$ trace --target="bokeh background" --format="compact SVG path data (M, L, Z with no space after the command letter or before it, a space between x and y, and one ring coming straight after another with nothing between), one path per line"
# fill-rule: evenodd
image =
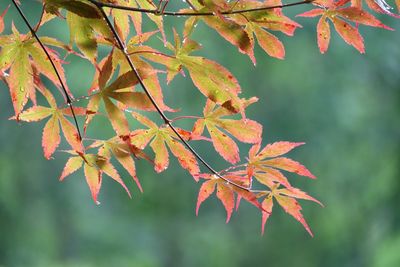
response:
M257 67L203 24L199 25L193 38L203 44L204 48L200 53L223 64L236 75L244 91L244 96L258 96L260 101L249 109L248 116L264 124L264 141L271 142L282 140L304 141L308 144L291 153L291 157L305 164L319 179L313 180L290 175L292 183L324 202L325 209L310 202L302 202L304 214L316 236L312 239L298 222L277 207L268 223L265 235L260 235L260 213L253 206L243 203L228 225L225 224L225 211L214 196L202 205L199 216L195 217L195 206L199 185L173 161L170 169L158 176L146 162L139 162L137 168L145 193L140 194L125 172L123 176L135 195L131 201L116 182L105 179L100 196L101 205L97 206L92 201L82 173L74 174L61 184L58 179L67 156L58 152L50 162L44 159L41 149L41 133L44 123L20 124L7 119L12 116L12 106L8 91L1 82L0 89L0 266L61 266L65 267L116 266L142 266L147 267L170 266L264 266L323 267L352 266L391 267L400 266L400 124L400 47L400 21L387 17L381 17L387 24L396 29L396 32L362 27L361 31L365 38L367 53L363 56L342 41L336 32L332 33L331 47L326 55L321 55L317 49L315 27L317 19L298 19L304 26L292 39L279 34L286 46L286 59L282 61L270 58L257 47ZM178 78L165 88L166 101L171 107L180 108L188 114L199 112L204 102L188 79ZM87 62L71 56L66 67L70 88L78 95L83 95L90 85L93 70ZM59 20L42 27L40 34L53 36L68 42L68 31ZM227 165L208 146L195 144L208 161L219 168ZM35 1L21 1L29 20L35 24L40 14L40 5ZM22 33L27 30L12 6L6 17L7 33L13 20ZM91 130L98 135L111 136L111 128L104 122ZM166 19L166 28L179 27L183 20ZM287 14L296 15L306 8L296 7L286 10ZM0 10L4 10L10 1L0 1ZM145 22L146 29L154 30L154 23ZM160 41L156 39L152 42L160 46Z

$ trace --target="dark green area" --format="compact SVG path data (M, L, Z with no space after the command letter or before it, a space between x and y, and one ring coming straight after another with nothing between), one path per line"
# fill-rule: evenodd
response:
M206 47L200 53L221 63L233 72L241 83L245 96L258 96L260 101L249 109L248 116L264 124L264 141L271 142L280 140L304 141L308 144L291 153L291 157L305 164L319 178L314 181L302 177L290 176L292 183L324 202L325 208L303 201L304 214L315 234L314 238L309 237L301 225L277 207L267 225L265 235L260 237L260 213L253 206L243 203L228 225L225 224L225 212L214 196L203 205L197 218L194 211L199 185L173 161L170 169L158 176L146 162L138 162L137 170L145 192L140 194L126 173L121 171L134 196L131 201L119 185L106 178L100 196L101 205L97 206L92 201L82 173L74 174L61 184L58 179L67 156L57 152L54 160L46 161L41 152L41 133L44 123L20 124L8 120L13 114L10 96L3 83L0 88L0 266L80 267L93 266L169 266L202 267L227 266L344 267L351 266L392 267L400 266L400 128L399 124L400 106L400 35L396 32L360 27L366 43L367 55L361 55L333 33L330 48L326 55L320 55L317 49L315 27L317 20L298 19L304 26L292 39L279 34L286 46L286 59L281 61L270 58L257 48L257 67L203 24L198 25L194 38ZM204 102L189 80L180 77L165 89L168 104L189 114L199 111ZM70 64L66 66L70 89L81 96L90 85L89 77L94 72L86 62L70 57ZM40 35L51 35L68 41L68 31L57 23L51 23L39 31ZM202 146L199 150L214 166L227 166L213 151L212 146ZM29 19L35 23L40 13L36 1L21 1ZM26 28L12 6L5 20L9 30L12 19L22 33ZM109 126L105 124L95 129L98 135L111 133ZM400 22L382 17L393 28L400 31ZM9 1L0 1L0 11L4 9ZM293 8L287 12L295 15L300 9ZM167 28L176 24L169 18ZM150 30L153 25L148 21L146 26Z

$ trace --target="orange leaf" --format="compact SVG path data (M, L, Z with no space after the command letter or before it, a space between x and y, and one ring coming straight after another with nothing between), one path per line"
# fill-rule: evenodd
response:
M261 27L254 25L253 28L260 46L267 54L271 56L279 59L283 59L285 56L285 49L281 41L274 35L262 29Z
M197 175L199 174L200 170L197 161L195 157L184 145L177 141L171 138L167 138L169 139L166 139L168 146L170 149L172 153L178 160L181 166L189 172L196 180L197 182Z
M99 203L97 199L99 191L100 191L102 181L102 177L101 173L96 167L88 165L89 164L84 164L84 172L87 183L91 192L92 197L95 203L97 204Z
M213 145L216 150L224 159L233 164L237 163L240 159L239 154L239 149L235 142L229 137L221 131L216 127L211 125L207 125L208 130L210 134L213 144Z
M313 236L313 234L310 228L304 218L301 212L302 209L298 202L293 198L279 195L274 195L280 206L288 213L301 223L310 235Z
M269 159L271 160L266 160L262 162L265 165L280 169L285 170L289 172L293 172L298 174L304 176L314 179L316 178L307 168L298 162L295 161L288 158L282 157L278 157L280 158Z
M257 158L261 160L267 158L275 157L280 156L287 153L293 149L306 143L301 142L297 143L293 142L281 141L280 142L276 142L265 146L258 155Z
M234 208L235 203L234 194L231 188L223 183L225 183L224 181L220 181L218 182L217 191L217 196L223 204L227 213L226 223L230 222L229 221Z
M356 28L352 26L346 22L336 17L333 17L332 19L334 26L336 30L346 43L353 46L354 47L361 53L365 53L364 43L363 38L360 34L357 28Z
M273 201L272 197L269 197L265 198L261 205L262 205L264 211L262 211L262 234L264 234L265 230L265 225L272 212L273 205Z
M198 196L196 207L196 217L198 214L198 212L201 204L214 192L217 179L212 179L205 182L201 185L200 190Z
M330 27L328 21L327 21L325 16L322 16L319 21L317 25L317 38L318 46L320 50L320 51L323 55L328 49L330 41Z
M59 122L56 116L52 116L46 124L43 130L42 142L43 152L44 150L44 155L46 159L50 159L51 155L53 154L60 143L60 129Z

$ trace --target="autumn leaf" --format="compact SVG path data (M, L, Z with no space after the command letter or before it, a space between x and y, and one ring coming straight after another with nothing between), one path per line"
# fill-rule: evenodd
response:
M84 154L76 155L76 153L69 153L73 155L68 160L60 177L60 180L63 181L66 177L70 175L79 169L83 166L85 178L91 192L92 197L94 202L98 204L98 195L101 189L102 181L103 174L105 174L120 184L131 198L130 192L110 161L103 157L95 154Z
M51 94L47 92L47 97L50 98L49 103L51 107L38 106L34 106L22 112L18 117L19 120L29 122L33 122L40 121L46 118L50 117L43 130L42 143L45 158L50 159L59 145L61 139L60 135L61 129L66 140L74 150L80 153L84 150L76 128L65 116L71 116L70 109L58 108L54 99ZM77 115L83 115L85 111L74 112Z
M142 157L142 151L126 142L118 137L114 137L110 139L103 141L96 141L90 146L91 148L98 147L98 155L105 158L105 159L109 160L113 157L118 161L129 174L132 178L138 187L141 192L143 192L143 189L140 183L136 173L136 169L135 164L134 157L137 158ZM146 156L143 157L146 158Z
M115 53L110 53L108 57L104 58L100 63L90 90L93 94L89 101L87 108L89 112L85 124L86 128L99 109L101 99L104 104L107 115L110 119L111 124L116 133L120 136L129 136L130 131L127 118L124 112L125 109L131 109L152 111L156 110L153 104L144 92L136 92L133 87L139 83L138 78L133 70L127 70L124 73L124 68L119 68L123 73L119 74L115 81L109 82L117 68L114 64ZM156 77L156 71L148 65L144 63L142 67L138 69L140 77L146 81L150 81L146 84L152 84L152 76ZM154 94L162 110L171 110L162 101L163 97L160 90L160 95ZM157 83L153 86L149 86L151 92L157 91Z
M322 54L325 53L329 47L330 37L330 27L327 20L330 20L333 24L335 29L344 41L355 48L361 53L365 53L364 40L360 33L359 34L358 24L390 30L394 30L387 26L369 13L362 9L361 5L357 3L353 6L347 7L342 7L349 1L340 1L336 2L328 1L321 1L319 8L308 11L298 15L300 17L311 17L322 16L317 25L317 38L318 46ZM355 22L355 27L348 22Z
M259 152L260 144L257 144L252 147L249 152L249 165L248 163L249 172L252 173L259 171L264 173L268 173L271 168L284 170L289 172L293 172L298 174L304 176L314 179L316 178L307 168L298 162L282 156L296 147L305 144L303 143L279 142L274 143L266 146ZM275 179L280 179L283 183L288 184L285 179L279 178L280 174L274 173L276 174L269 177ZM264 180L260 182L266 184L268 183ZM265 177L261 178L264 179Z
M143 149L149 144L155 154L154 164L155 164L154 168L158 173L163 171L168 168L169 162L169 155L167 147L169 148L171 152L178 160L181 166L185 169L197 180L197 175L199 172L199 168L195 156L178 140L176 135L170 128L163 126L160 127L146 117L138 113L132 112L132 116L142 124L148 127L148 129L137 129L131 133L131 141L133 145L141 149Z
M224 11L229 10L229 5L224 1L212 1L194 0L192 4L196 7L199 12L212 12L216 14L216 16L205 16L194 19L198 20L202 20L205 24L219 33L222 37L233 45L237 47L240 52L246 54L254 61L254 56L253 47L249 36L247 32L238 24L235 21L228 18L220 13ZM194 21L193 24L197 24L197 21Z
M223 205L227 213L226 222L227 223L229 222L235 206L235 194L236 192L239 198L243 198L247 201L259 208L262 206L258 202L256 196L252 193L243 189L241 189L222 179L215 175L201 175L202 178L207 179L202 185L199 192L196 207L196 214L197 216L201 204L213 194L216 187L216 195ZM231 175L226 175L227 179L230 180L233 178Z
M262 211L262 228L261 233L264 234L265 230L265 225L267 221L272 213L273 204L273 200L271 196L265 198L261 205L265 211Z
M0 53L0 71L5 71L9 69L9 75L7 79L11 97L15 112L15 115L19 115L27 103L30 98L35 105L36 103L35 75L43 74L53 82L57 86L61 89L61 84L51 64L44 51L35 40L34 38L29 35L20 34L17 29L13 25L13 34L5 36L0 43L1 50ZM56 52L46 46L47 51L51 57L59 75L62 80L67 91L70 94L67 86L63 68L60 60Z
M69 11L66 16L66 18L70 31L70 44L75 43L84 56L92 62L95 63L97 59L97 52L98 42L97 35L100 35L109 40L113 40L112 35L105 21L101 17L99 14L91 18L81 16L73 12ZM98 14L97 8L92 14Z
M296 219L296 220L300 222L310 235L313 236L313 234L309 226L305 220L301 212L302 209L299 203L293 198L283 196L278 194L274 194L274 197L282 208L288 213Z
M203 111L204 118L197 120L194 126L193 133L192 133L194 140L197 137L202 135L205 128L208 130L215 149L224 159L233 164L238 162L240 160L238 147L231 137L229 137L226 133L231 135L240 141L246 143L257 143L261 140L262 126L256 122L247 118L245 119L236 120L223 118L225 116L233 114L221 107L217 107L214 102L208 101Z

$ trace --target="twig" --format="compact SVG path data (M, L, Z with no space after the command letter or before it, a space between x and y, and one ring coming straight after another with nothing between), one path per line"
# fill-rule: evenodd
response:
M185 1L191 8L192 9L195 11L197 11L196 7L191 3L191 0L185 0Z
M66 99L68 105L71 111L78 135L80 141L82 142L82 137L79 126L74 109L73 108L71 99L67 91L63 81L49 53L44 45L29 22L21 9L18 5L16 1L17 0L12 0L12 1L18 12L34 37L37 41L49 60L54 70L59 81Z
M269 6L245 9L238 10L224 11L218 13L224 15L229 15L245 13L249 12L264 11L273 9L278 8L283 8L311 3L315 0L306 0L285 4ZM113 4L100 2L96 0L88 0L99 7L106 7L123 10L136 12L147 13L158 15L160 15L159 9L147 9L132 7ZM164 11L161 15L174 16L218 16L213 12L178 12Z

